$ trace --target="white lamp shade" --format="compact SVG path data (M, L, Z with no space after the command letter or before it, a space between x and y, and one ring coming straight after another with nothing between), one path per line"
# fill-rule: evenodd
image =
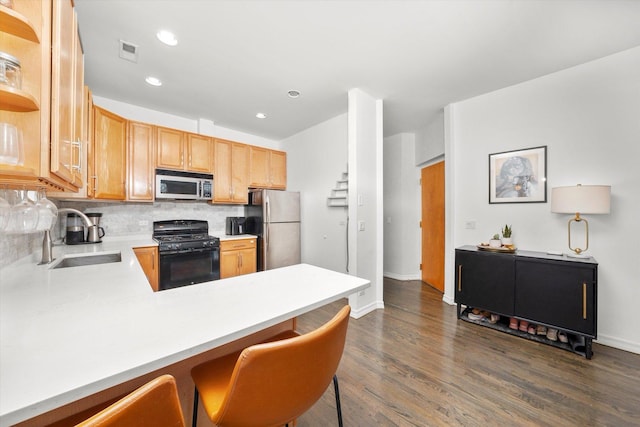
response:
M603 214L610 214L610 195L611 187L603 185L578 185L576 186L569 186L552 188L551 197L551 212L558 213Z

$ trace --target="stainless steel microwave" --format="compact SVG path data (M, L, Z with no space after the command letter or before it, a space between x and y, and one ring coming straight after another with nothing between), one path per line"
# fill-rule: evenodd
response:
M213 176L214 175L161 169L156 169L156 178L155 182L156 186L155 199L161 199L192 200L211 200L213 197Z

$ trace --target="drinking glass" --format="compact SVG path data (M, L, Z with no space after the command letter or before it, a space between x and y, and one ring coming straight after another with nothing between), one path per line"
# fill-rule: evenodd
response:
M28 197L28 193L26 190L18 191L18 201L11 209L11 218L9 231L15 233L29 233L35 231L38 220L38 211L35 206L35 205Z
M8 201L2 196L6 196L5 191L0 194L0 232L5 231L8 225L10 217L11 211L11 207Z
M0 122L0 163L12 165L22 165L24 162L23 156L22 135L19 129L10 123Z
M43 230L50 230L55 223L57 218L58 211L56 205L46 198L46 192L44 189L40 189L38 195L38 200L35 205L38 213L38 220L36 230L42 231Z

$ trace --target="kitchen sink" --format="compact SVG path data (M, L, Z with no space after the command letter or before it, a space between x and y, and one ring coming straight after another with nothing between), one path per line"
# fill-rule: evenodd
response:
M121 262L121 251L116 253L98 254L75 256L69 256L64 258L53 267L53 269L91 265L120 262Z

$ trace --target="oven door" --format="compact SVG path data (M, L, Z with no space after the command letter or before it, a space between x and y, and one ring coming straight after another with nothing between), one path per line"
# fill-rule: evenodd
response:
M178 251L160 252L159 257L160 261L159 290L164 290L198 283L216 280L220 279L220 248L215 248L198 249L191 251Z

